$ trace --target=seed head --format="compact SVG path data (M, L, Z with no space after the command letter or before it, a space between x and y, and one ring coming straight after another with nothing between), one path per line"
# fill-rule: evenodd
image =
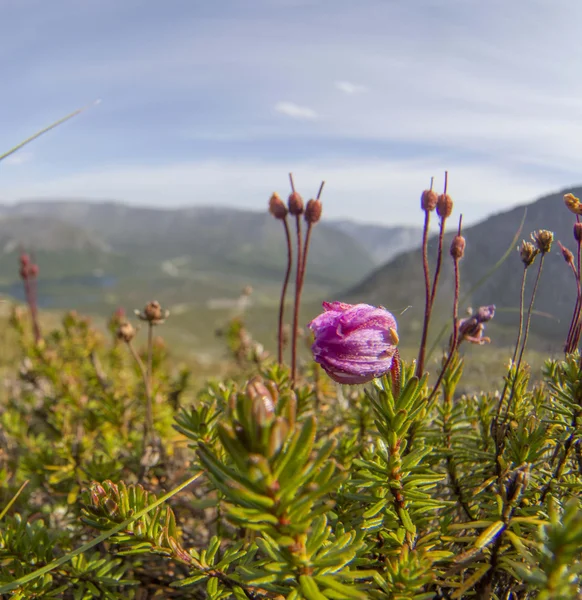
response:
M527 241L523 240L521 246L518 247L519 254L521 259L523 263L526 268L530 266L534 261L539 251L532 243Z
M304 203L302 198L300 194L296 192L290 194L288 201L288 205L289 211L292 215L296 216L301 215L304 211Z
M451 244L450 251L451 255L455 261L460 260L464 256L465 246L466 245L465 238L461 235L456 235L453 239Z
M574 258L573 254L569 249L565 247L558 241L558 244L560 248L563 257L567 264L575 265L574 264Z
M582 204L578 198L569 192L568 194L564 195L564 201L567 208L573 213L577 215L582 215Z
M135 328L133 327L131 323L127 322L122 322L118 328L116 334L118 339L123 341L129 344L135 336L136 332Z
M539 251L544 255L550 251L554 236L553 232L546 230L537 230L531 234L531 238L534 242Z
M431 189L432 190L424 190L421 196L421 206L422 210L426 212L430 212L434 211L437 206L438 198L439 198L437 193Z
M279 195L275 191L272 195L269 201L269 212L277 219L283 219L287 216L288 212L287 208L282 200Z
M452 198L447 194L442 194L438 196L436 208L436 212L441 219L446 219L452 214L453 204Z
M142 311L136 310L134 311L140 320L149 322L152 325L162 324L169 315L170 314L168 310L162 310L160 303L157 301L149 301Z
M574 237L577 242L581 242L582 240L582 222L576 222L573 229Z
M322 212L322 202L318 199L310 199L307 203L304 217L306 222L311 224L315 224L320 220Z

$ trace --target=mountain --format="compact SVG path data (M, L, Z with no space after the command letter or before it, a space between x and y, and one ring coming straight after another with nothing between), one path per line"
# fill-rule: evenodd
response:
M525 217L520 239L529 239L530 232L539 229L547 229L554 232L555 238L574 251L573 226L575 218L564 206L563 193L571 192L578 196L582 195L582 186L543 197L534 202L494 215L480 223L464 229L463 234L466 239L466 251L461 263L461 295L463 299L460 312L471 306L493 304L497 305L497 313L490 329L507 342L515 338L523 266L517 252L512 249L508 258L488 278L487 275L506 252ZM346 301L380 304L398 313L409 307L399 320L404 330L412 332L420 330L424 308L424 290L421 251L417 249L400 255L374 271L361 282L339 296ZM565 338L576 298L576 287L572 273L565 263L556 241L545 260L535 303L536 314L532 317L532 332L549 345L557 348ZM449 318L454 285L452 262L448 252L452 233L448 235L446 243L440 294L438 298L437 314ZM540 259L528 272L526 299L527 305ZM462 204L457 202L452 216L449 221L449 231L454 229ZM432 237L430 241L431 272L434 272L434 258L437 238ZM436 231L436 214L433 223ZM472 289L482 282L477 289Z
M283 227L268 213L213 207L166 209L135 207L112 202L97 203L84 201L41 200L0 207L0 269L0 292L11 294L20 288L16 273L16 254L21 246L34 251L42 271L39 284L52 299L48 304L84 307L89 300L90 308L123 300L134 303L153 296L169 303L207 302L212 299L237 296L247 283L255 287L255 300L273 301L278 295L286 261L286 248ZM305 290L306 297L320 296L353 284L374 269L374 260L355 238L323 222L316 225L312 238Z
M329 222L330 225L346 233L359 242L370 255L378 266L390 260L399 254L420 246L422 233L422 227L406 226L389 226L360 223L352 220L334 220Z

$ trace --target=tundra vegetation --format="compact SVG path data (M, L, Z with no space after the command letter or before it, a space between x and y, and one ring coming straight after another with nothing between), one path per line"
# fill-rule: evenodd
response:
M71 311L50 331L39 320L36 283L43 271L27 253L20 256L20 273L28 302L14 307L3 339L18 349L4 367L0 421L0 594L7 598L124 599L170 598L323 600L328 599L561 599L580 597L582 533L582 367L579 349L582 321L580 200L568 194L561 209L572 212L574 253L559 244L577 286L563 357L548 360L534 385L524 355L537 294L554 240L552 233L540 228L514 252L515 276L521 280L519 324L505 377L475 396L457 392L464 374L466 345L493 343L484 332L496 309L489 298L467 318L459 318L459 294L465 246L461 218L455 218L453 242L445 245L445 229L455 213L445 178L442 194L431 187L420 195L423 227L424 320L416 360L407 363L399 357L398 317L382 307L326 301L321 315L308 324L299 322L302 286L309 263L309 246L322 216L323 187L305 204L292 179L288 202L274 193L267 207L282 225L281 242L288 250L278 320L272 324L278 338L277 356L269 356L240 319L231 322L224 336L236 367L228 378L210 381L193 395L188 369L180 367L163 341L164 321L173 317L153 299L130 317L119 311L111 317L108 335L95 329L88 318ZM428 331L444 327L431 319L443 261L453 262L455 287L439 369L433 374L426 371ZM429 262L428 241L431 217L439 222L437 255ZM309 336L313 360L302 360L297 346ZM526 279L534 279L531 296L525 297Z

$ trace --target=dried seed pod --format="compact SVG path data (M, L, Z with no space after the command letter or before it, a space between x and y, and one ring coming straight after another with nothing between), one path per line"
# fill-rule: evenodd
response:
M457 235L453 238L450 249L450 253L454 260L460 260L464 256L465 246L466 245L465 238L461 235Z
M439 197L437 193L431 189L429 190L423 190L421 197L421 206L422 210L426 212L430 212L434 211L437 206L438 198Z
M447 194L440 194L438 198L436 206L436 211L439 217L444 220L448 218L452 214L453 206L453 202L451 197Z
M551 246L553 242L554 234L550 231L541 229L536 231L531 234L531 238L534 242L538 249L542 254L546 254L551 250Z
M526 268L530 266L534 262L535 258L540 251L530 242L523 240L521 246L518 247L519 254L521 259L523 263Z
M576 222L574 225L573 231L574 237L577 242L581 242L582 240L582 222Z
M269 212L277 219L283 219L288 215L288 210L280 196L276 192L272 194L272 195L269 201Z
M116 334L118 339L128 343L132 341L136 334L136 331L130 322L125 322L120 324L117 330Z
M306 222L311 224L315 224L320 220L322 212L322 204L320 200L316 199L310 199L307 203L304 217Z
M290 194L288 201L288 205L289 211L292 215L296 216L301 215L304 211L304 203L302 198L300 194L296 192Z

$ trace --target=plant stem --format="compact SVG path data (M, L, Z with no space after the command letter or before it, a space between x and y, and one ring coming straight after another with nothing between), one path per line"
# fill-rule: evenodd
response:
M292 267L292 245L289 224L286 216L282 221L286 237L287 251L287 265L283 284L281 292L278 325L278 364L282 366L283 360L283 334L284 320L285 300Z
M510 409L520 368L527 343L534 303L545 257L545 253L542 253L540 259L537 273L528 309L523 337L523 340L515 368L515 372L509 397L503 421L507 419Z
M297 250L297 262L296 271L295 292L292 337L291 358L291 381L293 385L296 381L297 359L297 341L300 299L301 293L301 281L303 260L302 245L302 241L301 220L300 215L296 215L296 228Z
M437 259L431 294L430 298L431 312L434 305L441 269L443 249L443 244L445 228L445 219L441 219L440 223L438 245L437 255Z
M143 379L146 396L146 419L144 425L144 451L145 451L150 433L150 415L147 408L151 406L151 399L150 382L147 369L131 341L128 342L126 342L131 354L139 368Z
M519 320L518 333L514 350L508 375L505 382L497 409L497 419L500 416L508 386L509 380L511 376L511 368L515 366L518 351L520 344L523 331L523 317L524 305L525 289L527 273L527 266L525 265L522 277L521 286L519 312ZM517 376L517 372L515 372L515 376Z
M423 328L416 369L416 376L420 378L424 372L424 367L427 339L431 308L431 289L429 268L428 259L428 237L430 222L430 212L425 209L425 215L423 231L422 250L423 269L425 284L425 307L423 323Z

